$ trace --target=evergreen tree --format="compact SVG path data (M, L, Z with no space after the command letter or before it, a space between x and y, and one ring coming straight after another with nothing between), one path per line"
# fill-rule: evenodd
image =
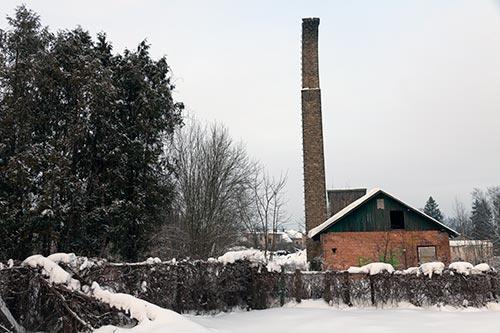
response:
M494 226L492 222L492 213L487 199L483 192L477 189L475 189L473 193L473 201L471 214L472 232L472 236L477 239L495 239L495 230Z
M491 210L492 216L492 222L495 233L494 238L494 246L496 256L500 253L500 186L496 186L488 188L488 195L490 203Z
M46 127L46 119L38 113L40 86L43 82L44 65L47 58L47 50L54 37L42 27L38 16L21 5L13 16L7 19L12 29L1 32L0 59L2 59L0 89L1 93L0 126L0 233L8 240L0 245L0 251L9 256L22 257L30 253L35 246L37 236L41 227L46 221L44 217L50 215L39 205L43 188L45 164L48 162L45 155L50 149L43 140L43 131Z
M80 28L53 34L41 25L39 16L21 5L9 20L10 29L0 32L0 232L6 240L0 244L0 257L24 258L32 252L73 251L83 255L102 255L110 251L126 259L135 260L145 248L147 236L168 212L173 194L171 176L174 167L169 152L165 148L175 129L181 126L183 104L174 102L171 93L174 88L170 81L170 70L165 59L153 60L149 54L149 46L144 42L140 43L136 51L126 51L122 54L113 54L111 45L101 33L95 42L88 32Z
M425 205L423 212L438 221L443 221L444 217L439 208L439 206L435 200L430 196Z

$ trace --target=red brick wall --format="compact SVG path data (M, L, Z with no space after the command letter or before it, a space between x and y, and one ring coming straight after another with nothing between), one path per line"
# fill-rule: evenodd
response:
M448 265L450 258L450 253L449 238L447 233L435 230L423 231L414 231L396 230L394 231L368 232L336 232L326 233L321 235L322 254L323 256L325 269L346 269L352 266L362 265L371 262L382 261L380 257L385 255L387 262L392 262L396 269L404 269L410 267L418 266L418 246L436 246L436 251L437 259ZM335 253L331 250L335 248Z

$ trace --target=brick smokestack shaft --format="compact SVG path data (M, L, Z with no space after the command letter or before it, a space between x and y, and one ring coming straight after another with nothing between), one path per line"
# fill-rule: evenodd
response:
M324 161L321 104L321 93L319 85L318 42L318 34L319 18L305 18L302 23L302 89L301 93L302 101L303 156L304 178L305 218L307 232L325 221L327 217ZM312 262L312 260L320 255L320 246L319 241L307 240L307 253L308 261Z

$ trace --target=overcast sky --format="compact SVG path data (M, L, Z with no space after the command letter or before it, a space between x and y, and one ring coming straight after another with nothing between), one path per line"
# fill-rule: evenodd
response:
M294 223L303 219L303 203L300 83L301 17L320 17L320 72L323 106L327 188L366 187L383 189L417 208L423 207L430 194L435 198L446 215L450 215L455 196L470 208L470 193L474 187L483 188L500 184L500 4L499 0L327 1L166 1L109 1L1 0L1 28L6 28L5 16L12 13L16 6L23 3L41 15L42 22L53 30L73 28L79 25L93 33L105 31L117 51L134 47L147 37L154 57L165 55L173 71L176 85L176 98L186 104L187 110L199 119L224 123L235 139L244 142L251 156L261 161L274 176L288 171L287 207Z

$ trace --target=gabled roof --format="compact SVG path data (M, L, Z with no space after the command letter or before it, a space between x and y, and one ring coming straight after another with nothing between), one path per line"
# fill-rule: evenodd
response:
M425 218L430 220L434 223L439 225L451 235L453 236L457 236L460 234L437 220L415 208L403 202L395 197L380 189L373 189L365 195L347 206L318 226L312 229L308 233L308 237L313 238L336 223L342 218L378 194L381 193L396 201L410 209Z

